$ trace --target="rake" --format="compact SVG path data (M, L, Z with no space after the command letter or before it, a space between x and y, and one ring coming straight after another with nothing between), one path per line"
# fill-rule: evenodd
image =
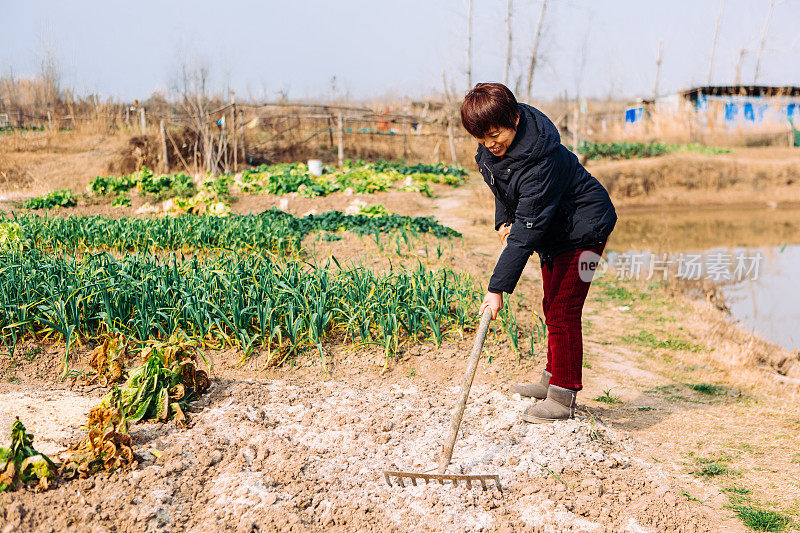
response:
M452 417L447 440L444 444L439 460L438 473L408 472L389 470L383 471L384 478L389 485L393 487L393 483L405 488L405 479L409 480L415 487L418 481L424 481L426 485L430 482L437 482L443 485L447 482L451 482L456 487L462 482L471 489L473 483L480 484L483 490L487 490L487 482L493 482L502 493L499 476L495 474L464 475L460 474L446 474L445 472L451 461L454 445L458 434L466 403L491 319L491 309L486 308L483 313L466 369L456 407Z

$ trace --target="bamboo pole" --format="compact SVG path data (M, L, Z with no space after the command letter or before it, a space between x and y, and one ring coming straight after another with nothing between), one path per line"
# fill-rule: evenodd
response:
M579 146L579 107L580 103L576 99L575 106L573 112L573 120L574 124L572 129L573 145L573 152L578 154Z
M341 168L343 165L344 159L343 130L343 115L341 111L338 114L338 125L337 129L338 141L338 166Z
M235 101L233 101L232 110L233 108L232 118L233 122L231 130L233 138L233 165L234 173L238 172L238 143L239 131L237 123L237 110L236 106Z
M163 170L166 174L169 170L168 152L167 148L166 135L165 120L161 118L160 123L160 132L162 152L162 159Z
M241 132L241 156L243 164L247 164L247 160L245 140L245 129L243 117L243 111L239 109L239 125Z
M186 172L192 172L190 167L186 161L183 157L180 150L172 137L169 132L165 130L166 134L170 141L177 154L183 165ZM196 168L196 162L195 165Z
M451 155L452 162L455 164L458 163L454 138L454 134L451 120L448 116L447 123L447 129L449 144Z

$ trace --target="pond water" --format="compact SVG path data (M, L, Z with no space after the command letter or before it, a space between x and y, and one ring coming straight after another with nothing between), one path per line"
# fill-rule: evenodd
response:
M705 278L720 284L733 317L747 329L759 336L791 351L800 350L800 229L800 210L792 209L726 209L618 210L619 220L607 246L607 257L619 275L655 279L679 275L691 279Z

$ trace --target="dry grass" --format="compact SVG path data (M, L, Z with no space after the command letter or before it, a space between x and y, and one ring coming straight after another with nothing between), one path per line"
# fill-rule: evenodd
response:
M800 164L796 158L785 157L782 149L765 148L760 150L763 155L759 158L752 158L752 149L741 156L736 153L714 156L698 154L673 154L648 159L638 160L589 163L588 168L606 187L614 200L630 205L655 205L689 203L694 199L694 205L766 202L800 202ZM769 156L775 149L776 157Z
M127 137L120 135L111 136L78 132L61 133L41 132L7 134L0 136L0 193L8 199L16 199L51 191L56 189L67 188L82 192L89 180L100 174L108 174L114 163L118 161L127 150Z

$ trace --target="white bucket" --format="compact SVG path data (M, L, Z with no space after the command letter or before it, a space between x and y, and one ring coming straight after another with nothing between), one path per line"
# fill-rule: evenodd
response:
M322 161L317 159L308 160L308 166L309 172L315 176L321 176L323 172L323 168Z

